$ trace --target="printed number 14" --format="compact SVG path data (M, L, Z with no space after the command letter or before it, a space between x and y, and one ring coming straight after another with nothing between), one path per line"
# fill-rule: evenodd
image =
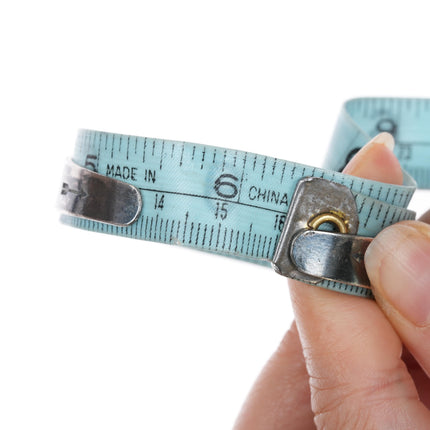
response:
M155 195L154 209L163 209L164 207L164 194L159 195L157 192Z

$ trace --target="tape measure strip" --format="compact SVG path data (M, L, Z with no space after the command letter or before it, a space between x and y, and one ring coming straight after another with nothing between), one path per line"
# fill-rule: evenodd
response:
M360 98L347 101L342 108L324 164L325 168L340 171L356 152L369 141L372 136L384 131L391 133L396 141L394 152L405 171L414 178L419 188L430 189L430 99L408 98Z
M125 228L62 214L62 222L85 229L166 243L179 244L265 264L270 264L280 236L292 196L298 180L310 176L323 178L349 186L356 200L360 222L358 235L374 236L383 228L400 220L414 218L414 213L406 209L415 188L415 182L406 173L404 186L395 186L362 179L335 172L241 151L176 141L147 138L84 130L78 134L74 160L78 164L103 175L127 182L137 187L142 194L143 209L136 222ZM422 169L422 148L426 148L426 159L430 160L430 145L425 146L424 135L430 136L430 131L426 134L430 116L429 102L425 100L383 99L357 99L346 103L340 115L331 146L334 156L329 159L333 168L341 169L352 154L369 140L369 136L384 129L398 136L403 147L408 148L408 167ZM361 296L370 296L370 291L364 288L323 280L318 285L331 289ZM408 140L403 130L403 118L415 118L415 125L405 124L406 130L417 130L422 123L423 127ZM427 187L427 176L421 175L421 183Z

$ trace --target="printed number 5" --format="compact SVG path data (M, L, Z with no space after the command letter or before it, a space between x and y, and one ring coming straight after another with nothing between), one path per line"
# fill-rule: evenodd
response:
M95 172L97 172L96 166L97 156L95 155L89 154L86 156L85 163L85 168L86 168Z

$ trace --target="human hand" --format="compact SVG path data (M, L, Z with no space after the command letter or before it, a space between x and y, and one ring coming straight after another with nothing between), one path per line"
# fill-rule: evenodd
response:
M289 281L295 320L255 383L235 424L234 430L323 429L430 429L430 211L419 221L401 222L382 231L374 240L366 252L365 263L376 301L349 296L294 281ZM345 168L344 173L388 183L402 184L402 174L400 166L392 151L394 140L386 133L381 133L364 147Z

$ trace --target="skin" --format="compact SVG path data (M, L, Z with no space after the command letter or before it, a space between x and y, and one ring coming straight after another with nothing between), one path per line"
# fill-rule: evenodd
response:
M430 429L430 322L425 319L426 309L430 318L430 269L430 210L419 221L400 223L387 229L374 240L365 260L366 266L376 301L349 296L293 281L289 281L295 320L257 379L236 421L234 430L326 429ZM390 149L375 138L358 153L345 168L343 173L393 184L402 184L402 172L398 161ZM416 267L415 279L405 265L393 264L404 244L410 237L415 247L411 258ZM408 312L415 309L403 307L420 306L421 321L415 321L417 313ZM391 237L400 237L398 244L389 248ZM391 253L388 259L383 252ZM394 286L399 293L393 294Z

